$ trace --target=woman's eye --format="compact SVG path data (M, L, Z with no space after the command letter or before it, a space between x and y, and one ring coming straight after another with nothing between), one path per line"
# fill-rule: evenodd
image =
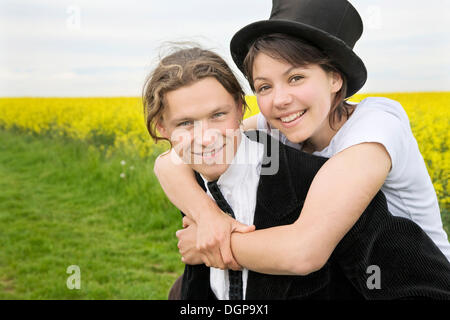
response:
M297 75L292 77L291 77L289 81L291 82L295 82L299 81L305 77Z
M256 90L258 91L256 92L261 93L269 89L270 87L268 85L264 85L260 87Z

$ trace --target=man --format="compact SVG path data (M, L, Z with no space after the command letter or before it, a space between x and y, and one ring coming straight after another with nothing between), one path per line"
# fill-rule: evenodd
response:
M388 212L384 196L381 192L377 194L358 220L339 243L327 261L314 262L314 252L309 252L307 241L299 243L299 259L294 261L286 260L283 251L284 244L269 235L274 230L284 235L287 242L297 241L293 227L299 215L314 176L327 159L310 155L281 144L275 139L262 132L242 133L239 128L243 113L243 94L232 73L222 59L207 51L195 48L182 50L166 57L152 74L147 84L144 104L147 110L147 125L151 134L153 123L163 137L171 141L177 155L195 171L198 183L216 200L222 210L245 224L254 224L257 231L244 234L247 238L240 241L236 234L232 234L232 243L238 262L246 255L257 254L264 258L264 252L252 252L248 245L255 237L267 241L276 257L267 257L267 264L260 266L242 263L245 268L241 271L211 268L203 264L216 265L212 258L198 252L195 244L196 224L188 221L185 230L179 232L180 249L187 264L183 277L181 295L183 299L314 299L358 298L365 299L425 298L450 299L450 264L433 242L414 222L393 216ZM381 285L367 285L371 270L381 270ZM263 173L266 165L276 163L278 170Z

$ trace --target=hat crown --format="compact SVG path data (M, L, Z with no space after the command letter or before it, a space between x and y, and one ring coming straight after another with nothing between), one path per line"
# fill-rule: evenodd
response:
M363 30L363 25L361 17L355 8L346 0L273 0L273 4L271 14L269 20L287 20L303 24L324 31L345 42L347 46L353 49L356 42L361 37Z

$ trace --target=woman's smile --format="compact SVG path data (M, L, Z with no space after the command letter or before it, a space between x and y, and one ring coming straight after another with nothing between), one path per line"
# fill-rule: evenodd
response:
M294 126L298 124L302 120L304 115L306 114L307 110L302 110L304 111L300 111L293 113L277 118L285 128L289 128Z

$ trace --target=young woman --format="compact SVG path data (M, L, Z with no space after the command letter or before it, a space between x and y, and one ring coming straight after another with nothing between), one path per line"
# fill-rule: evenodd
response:
M385 193L391 214L414 220L422 228L450 261L450 245L442 224L436 195L422 157L411 131L407 115L397 102L381 98L367 98L357 105L349 105L345 99L357 92L366 81L367 73L363 63L352 49L362 33L362 22L358 13L346 0L274 1L270 19L251 24L238 32L231 42L232 56L238 67L243 71L256 95L262 115L249 119L245 124L247 129L256 128L282 131L281 141L310 153L330 158L317 174L312 183L298 221L290 228L271 237L271 231L259 233L260 237L252 242L252 250L233 253L243 257L242 264L255 266L255 270L273 270L281 253L270 252L270 248L284 248L288 259L296 259L295 249L307 247L316 254L316 263L321 264L329 258L335 247L357 220L380 188ZM164 190L171 201L196 223L197 246L209 265L221 268L239 268L230 248L231 232L242 230L249 231L242 225L225 215L196 183L193 172L187 166L174 164L167 155L159 158L155 164L155 172ZM248 234L235 234L233 238L244 237ZM286 242L286 237L298 240ZM314 230L305 235L305 229ZM267 246L268 238L272 246Z

